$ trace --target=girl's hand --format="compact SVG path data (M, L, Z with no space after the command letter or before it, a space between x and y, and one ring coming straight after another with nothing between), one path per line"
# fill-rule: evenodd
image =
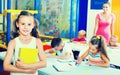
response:
M15 63L16 67L19 68L24 69L25 65L21 60L17 60Z
M76 62L78 64L80 64L82 61L79 57Z

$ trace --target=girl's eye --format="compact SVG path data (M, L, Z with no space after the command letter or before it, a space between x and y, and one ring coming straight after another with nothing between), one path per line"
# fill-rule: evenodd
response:
M28 26L31 26L31 24L28 24Z
M25 23L20 24L23 25L25 25Z

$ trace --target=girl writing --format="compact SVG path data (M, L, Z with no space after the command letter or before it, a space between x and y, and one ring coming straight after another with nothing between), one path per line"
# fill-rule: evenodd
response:
M80 64L85 57L89 56L88 58L89 62L88 60L87 64L97 66L101 66L108 67L109 65L109 59L106 52L106 45L104 40L103 37L99 36L93 36L90 41L89 45L89 49L79 58L78 57L77 63Z

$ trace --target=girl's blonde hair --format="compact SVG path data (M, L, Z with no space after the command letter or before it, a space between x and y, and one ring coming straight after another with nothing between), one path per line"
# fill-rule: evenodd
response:
M86 35L86 31L84 30L80 30L78 33L82 35Z

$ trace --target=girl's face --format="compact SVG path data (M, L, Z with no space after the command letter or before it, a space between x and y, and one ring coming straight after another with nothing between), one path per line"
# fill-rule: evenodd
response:
M106 12L110 11L110 5L108 4L103 4L103 11Z
M90 42L90 46L89 49L92 54L94 54L98 53L97 45L92 45Z
M19 29L19 33L25 36L30 35L31 32L34 27L34 20L33 16L20 16L19 20L16 24Z
M78 37L79 39L84 37L84 35L80 33L78 33Z

